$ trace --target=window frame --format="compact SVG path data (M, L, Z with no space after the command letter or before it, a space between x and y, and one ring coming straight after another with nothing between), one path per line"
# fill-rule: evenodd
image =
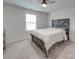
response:
M26 20L25 18L26 22L25 20L26 26L25 30L26 28L26 31L30 31L38 29L37 28L36 23L37 25L37 15L33 14L26 13L28 14L24 15L26 16ZM33 16L31 15L35 16L35 22L27 22L27 15L30 15ZM27 29L27 23L31 24L32 23L36 24L35 25L35 29Z

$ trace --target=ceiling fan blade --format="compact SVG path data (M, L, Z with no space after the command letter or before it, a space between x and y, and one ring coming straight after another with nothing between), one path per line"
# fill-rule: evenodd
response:
M35 2L42 3L43 0L34 0Z
M48 5L49 4L52 4L56 2L53 0L47 0Z

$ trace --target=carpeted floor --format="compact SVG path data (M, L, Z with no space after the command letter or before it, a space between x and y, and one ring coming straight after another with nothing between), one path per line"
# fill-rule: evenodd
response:
M26 40L20 41L16 43L8 44L7 47L6 52L5 50L3 58L6 59L46 59L43 53L41 51L33 42L32 43L30 39L28 40ZM62 43L57 45L53 48L50 50L49 57L47 59L75 59L75 43L71 41L64 41L66 42L62 42Z

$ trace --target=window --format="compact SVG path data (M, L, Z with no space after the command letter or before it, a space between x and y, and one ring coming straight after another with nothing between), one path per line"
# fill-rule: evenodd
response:
M26 31L35 30L36 28L36 15L28 14L26 14Z

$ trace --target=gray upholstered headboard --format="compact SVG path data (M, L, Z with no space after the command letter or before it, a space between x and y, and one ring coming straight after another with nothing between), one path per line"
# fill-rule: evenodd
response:
M61 28L63 28L68 29L69 27L69 19L67 17L66 19L62 19L52 20L52 27Z
M65 19L60 19L52 20L52 27L59 28L63 28L65 30L69 40L69 18L63 18Z

